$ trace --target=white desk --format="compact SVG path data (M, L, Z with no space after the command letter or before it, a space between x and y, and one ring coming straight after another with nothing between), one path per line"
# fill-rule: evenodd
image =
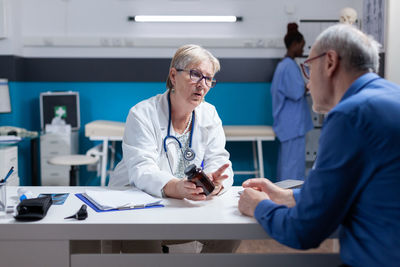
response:
M253 142L253 153L254 171L235 171L235 174L253 174L259 177L264 177L264 169L263 156L262 141L275 141L275 134L273 131L271 126L231 126L227 125L223 127L227 141L249 141ZM108 155L108 142L112 140L112 149L110 166L113 168L114 162L114 157L115 141L122 141L124 128L124 123L108 121L95 121L85 125L85 136L89 137L90 140L103 142L102 149L99 155L101 156L101 186L105 185L107 173ZM97 135L100 131L96 129L103 125L113 125L109 135Z
M54 205L50 208L46 217L40 221L34 222L16 222L10 214L0 216L0 265L10 267L17 266L42 267L97 266L184 266L188 265L192 267L203 266L267 266L268 261L274 266L338 266L338 254L329 255L319 254L289 254L273 255L251 254L70 254L69 240L187 240L216 239L226 240L267 239L267 235L255 219L241 215L237 208L238 196L237 192L241 187L235 187L222 196L203 202L195 202L183 200L168 199L164 201L165 207L136 210L97 213L88 207L89 216L85 221L67 220L63 219L76 212L83 202L76 197L72 193L83 192L86 187L26 187L33 192L48 193L71 193L65 203L58 206ZM17 187L7 187L8 201L16 198ZM314 256L310 262L310 255Z
M234 171L235 174L253 174L259 177L265 177L264 170L263 154L262 143L264 141L275 141L275 134L271 126L234 126L229 126L225 125L227 126L223 126L225 133L227 142L230 141L251 141L253 145L253 153L254 171Z

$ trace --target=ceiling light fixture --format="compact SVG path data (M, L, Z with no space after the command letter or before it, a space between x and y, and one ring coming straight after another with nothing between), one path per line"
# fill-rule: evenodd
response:
M194 16L174 15L162 15L158 16L154 15L138 15L136 16L132 16L128 17L128 21L141 22L236 22L241 21L244 19L242 17L234 16L204 16L198 15Z

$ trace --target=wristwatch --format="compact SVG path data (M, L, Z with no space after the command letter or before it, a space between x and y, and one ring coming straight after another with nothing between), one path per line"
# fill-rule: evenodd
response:
M164 191L164 186L161 190L161 195L164 199L165 198L167 197Z

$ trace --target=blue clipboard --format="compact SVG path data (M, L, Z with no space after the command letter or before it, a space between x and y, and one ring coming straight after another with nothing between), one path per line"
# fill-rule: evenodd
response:
M105 212L114 211L131 210L144 209L151 208L155 208L164 207L164 205L160 204L150 206L134 208L122 209L116 209L102 210L98 208L89 200L83 195L80 193L76 193L75 196L81 200L90 207L97 212Z

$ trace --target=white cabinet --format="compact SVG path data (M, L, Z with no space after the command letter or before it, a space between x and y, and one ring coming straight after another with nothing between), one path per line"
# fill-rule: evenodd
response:
M70 166L62 166L52 165L48 163L49 159L56 156L72 154L78 154L78 131L74 131L69 134L51 133L46 133L41 135L40 140L41 169L41 185L52 186L69 186L69 174Z

